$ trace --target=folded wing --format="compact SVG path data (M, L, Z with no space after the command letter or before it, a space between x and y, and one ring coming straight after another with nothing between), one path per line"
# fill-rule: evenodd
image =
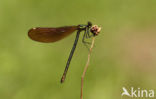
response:
M52 28L46 28L42 27L44 28L41 27L33 28L29 30L28 35L31 39L36 41L48 43L53 42L55 42L62 39L66 37L72 33L79 28L77 27L79 26L65 26L67 27Z

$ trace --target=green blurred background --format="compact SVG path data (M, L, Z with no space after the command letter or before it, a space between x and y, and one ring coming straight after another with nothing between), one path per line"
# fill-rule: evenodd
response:
M129 99L127 96L121 97L122 87L130 88L131 87L145 89L156 89L156 78L155 80L156 72L156 0L1 0L0 3L0 99L80 99L80 92L81 76L87 60L88 51L81 41L82 41L82 34L81 36L69 69L65 83L60 84L60 79L63 73L67 59L74 41L76 34L75 32L67 38L55 43L41 43L33 41L27 37L27 33L30 28L35 27L56 27L69 25L87 24L87 20L102 27L102 32L95 38L95 46L92 53L91 60L84 82L84 99Z

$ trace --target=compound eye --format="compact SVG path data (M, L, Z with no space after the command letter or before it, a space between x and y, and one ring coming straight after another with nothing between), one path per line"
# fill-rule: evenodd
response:
M91 27L92 25L92 23L90 22L88 22L88 27Z

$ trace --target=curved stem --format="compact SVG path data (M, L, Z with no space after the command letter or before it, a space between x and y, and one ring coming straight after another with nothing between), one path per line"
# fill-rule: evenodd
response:
M84 78L89 65L91 53L94 46L94 42L95 38L93 36L92 42L88 55L88 59L85 67L83 73L81 77L81 97L80 95L81 99L83 99L83 88Z

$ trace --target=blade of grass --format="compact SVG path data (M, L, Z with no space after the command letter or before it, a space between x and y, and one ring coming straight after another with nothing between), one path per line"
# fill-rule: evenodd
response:
M83 88L84 78L87 70L89 66L90 58L92 50L94 46L94 43L95 37L92 38L92 42L88 55L88 59L85 67L83 73L81 77L81 94L80 99L83 99Z

